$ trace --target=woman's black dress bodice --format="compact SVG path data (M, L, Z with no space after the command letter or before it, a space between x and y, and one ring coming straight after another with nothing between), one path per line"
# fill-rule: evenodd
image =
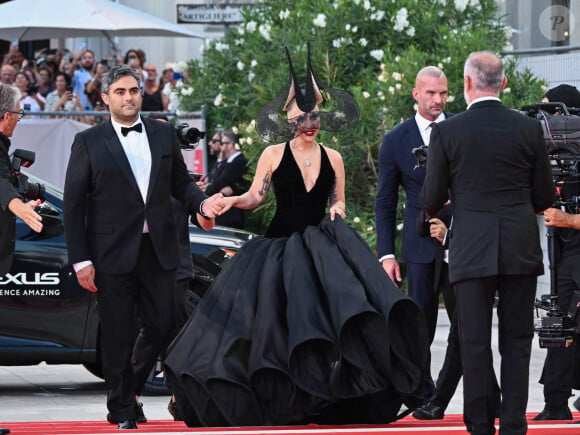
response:
M266 232L266 237L287 237L296 232L302 233L308 225L317 226L325 216L328 199L335 182L335 174L325 149L321 145L321 163L320 172L315 184L311 190L307 192L300 169L292 154L289 143L286 143L282 160L272 176L272 181L277 202L276 212Z

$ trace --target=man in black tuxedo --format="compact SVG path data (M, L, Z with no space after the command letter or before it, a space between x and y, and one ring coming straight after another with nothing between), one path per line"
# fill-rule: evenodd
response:
M110 389L108 396L109 421L118 423L120 429L135 429L137 414L141 411L134 397L140 394L147 376L160 353L164 350L173 326L175 271L179 261L176 231L171 214L170 197L174 196L182 202L190 214L198 213L212 220L222 208L221 194L208 198L190 177L183 161L174 127L164 122L140 117L141 94L139 73L125 64L111 68L102 83L102 96L111 113L111 120L77 134L73 143L65 181L64 198L64 217L69 260L74 266L80 286L97 293L101 335L101 345L104 375ZM135 316L137 308L141 325L138 337L133 339L137 328Z
M474 52L467 58L464 69L464 94L469 110L432 127L426 176L421 195L422 204L428 215L434 216L447 200L450 190L454 216L449 247L449 275L455 291L464 380L464 420L471 434L495 434L494 420L496 405L488 377L493 364L491 348L491 329L493 307L496 291L500 297L497 312L499 320L499 348L502 355L501 368L502 401L500 407L500 431L502 435L527 433L527 424L525 416L528 394L529 365L533 332L533 312L537 275L544 273L536 215L552 204L554 188L540 122L503 107L498 96L507 83L502 62L495 54L488 52Z
M413 116L386 134L383 138L379 153L379 174L375 207L377 227L377 247L379 259L384 269L394 283L401 282L402 276L398 262L395 257L396 213L400 186L404 188L406 194L401 255L407 266L407 285L409 297L417 303L426 317L430 343L433 341L437 319L438 301L433 287L434 271L435 244L429 237L421 237L416 233L415 224L416 220L421 211L419 195L425 176L425 167L416 167L416 161L412 153L413 149L422 145L428 145L432 123L441 121L452 115L444 111L448 94L447 77L438 67L428 66L418 72L412 97L417 101L417 113ZM435 389L429 370L424 383L424 399L428 400Z

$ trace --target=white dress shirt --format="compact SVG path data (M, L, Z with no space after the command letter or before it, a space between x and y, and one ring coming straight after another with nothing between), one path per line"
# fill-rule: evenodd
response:
M439 115L435 121L431 121L427 119L422 116L417 112L415 116L415 119L424 144L428 146L430 141L431 128L431 124L434 122L438 123L445 120L445 116L443 112Z

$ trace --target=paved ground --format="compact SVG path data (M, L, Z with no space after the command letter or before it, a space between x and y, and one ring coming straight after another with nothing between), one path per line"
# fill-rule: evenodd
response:
M42 364L35 366L0 367L0 422L13 421L45 421L80 420L91 421L104 419L106 414L105 400L106 390L103 381L93 376L81 366L69 365L48 365ZM540 412L543 407L543 399L541 387L537 382L541 372L545 351L539 348L536 339L533 346L530 385L530 399L528 405L528 412ZM439 323L434 343L432 347L432 375L437 376L445 352L448 324L444 310L440 310ZM146 416L153 420L170 418L166 408L168 400L168 396L148 396L143 398ZM447 411L450 414L462 414L462 388L461 383ZM493 335L496 365L499 361L497 353L497 327ZM571 407L574 398L570 398Z

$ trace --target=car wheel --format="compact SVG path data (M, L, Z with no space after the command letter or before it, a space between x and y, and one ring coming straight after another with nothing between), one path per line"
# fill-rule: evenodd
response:
M143 393L150 395L171 395L170 391L167 386L166 387L161 359L158 360L150 373L143 388ZM199 288L205 286L193 280L188 293L186 303L186 308L189 315L191 315L198 305L201 300L200 293L202 296L206 289Z

